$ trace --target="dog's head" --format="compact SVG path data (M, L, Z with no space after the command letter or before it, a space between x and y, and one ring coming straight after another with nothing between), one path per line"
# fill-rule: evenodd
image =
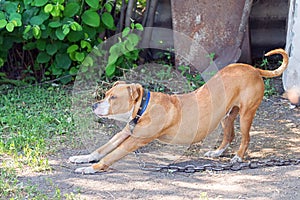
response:
M112 88L105 93L105 98L97 103L93 104L92 108L95 114L100 117L104 117L121 121L129 122L133 118L132 116L135 110L137 102L141 101L143 88L140 84L127 84L124 82L119 81L114 84Z

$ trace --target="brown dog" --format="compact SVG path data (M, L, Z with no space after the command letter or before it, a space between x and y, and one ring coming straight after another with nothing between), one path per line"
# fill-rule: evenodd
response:
M276 49L265 55L280 54L284 57L282 64L278 69L271 71L258 69L246 64L232 64L227 66L221 70L203 86L191 93L179 95L170 95L154 92L148 92L139 84L127 84L123 82L117 82L106 94L105 98L99 102L93 105L94 113L100 117L104 117L128 122L125 128L104 145L89 155L73 156L69 160L74 163L84 163L94 161L100 161L90 166L76 169L75 172L80 173L93 173L106 170L112 164L128 154L156 139L171 144L180 144L185 145L199 142L215 129L220 122L224 130L224 135L223 140L220 146L217 150L208 152L204 155L212 157L216 157L221 155L232 141L235 135L234 130L234 121L237 115L240 114L240 126L242 137L240 147L236 154L232 159L232 162L242 161L244 155L250 140L249 132L255 113L261 102L264 94L264 83L262 77L273 77L281 75L287 67L288 61L288 57L285 51L281 49Z

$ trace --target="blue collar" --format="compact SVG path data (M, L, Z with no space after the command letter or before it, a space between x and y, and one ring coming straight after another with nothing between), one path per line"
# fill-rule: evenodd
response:
M129 122L130 128L131 132L132 131L138 122L140 118L143 114L147 108L150 98L150 91L143 89L143 95L141 103L137 114L135 118L134 118Z

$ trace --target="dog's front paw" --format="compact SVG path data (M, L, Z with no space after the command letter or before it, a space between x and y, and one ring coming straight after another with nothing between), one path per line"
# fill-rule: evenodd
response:
M238 163L242 162L242 158L237 155L236 155L231 159L231 163Z
M219 151L209 151L205 153L204 156L207 157L213 158L218 157L223 153Z
M97 152L93 152L93 153L86 155L73 156L69 158L69 161L73 163L80 164L78 163L83 163L96 162L100 160L103 156Z
M73 163L87 163L91 161L89 161L90 159L90 155L82 155L78 156L73 156L69 158L69 161Z
M94 174L99 171L94 170L92 166L88 166L90 167L85 167L77 168L75 171L75 173L82 174Z
M205 157L212 157L210 158L220 157L228 147L229 145L228 143L224 148L213 151L209 151L204 154Z
M73 156L69 158L69 160L70 162L78 164L79 163L88 163L93 161L97 161L90 155L81 155L79 156Z

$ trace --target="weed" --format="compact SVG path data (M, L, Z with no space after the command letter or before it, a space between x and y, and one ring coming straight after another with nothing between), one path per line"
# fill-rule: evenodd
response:
M210 59L210 64L212 64L214 59L215 59L215 53L211 53L206 56Z
M178 70L179 70L182 76L186 77L187 80L189 84L190 88L190 90L194 90L198 88L204 84L206 84L199 73L195 73L191 72L191 70L189 66L185 66L181 65L182 66L178 66Z
M260 67L263 67L265 70L269 64L269 62L267 58L264 58L261 62Z
M265 86L264 95L265 97L269 97L273 95L277 94L276 90L272 83L271 79L265 79L264 82Z

